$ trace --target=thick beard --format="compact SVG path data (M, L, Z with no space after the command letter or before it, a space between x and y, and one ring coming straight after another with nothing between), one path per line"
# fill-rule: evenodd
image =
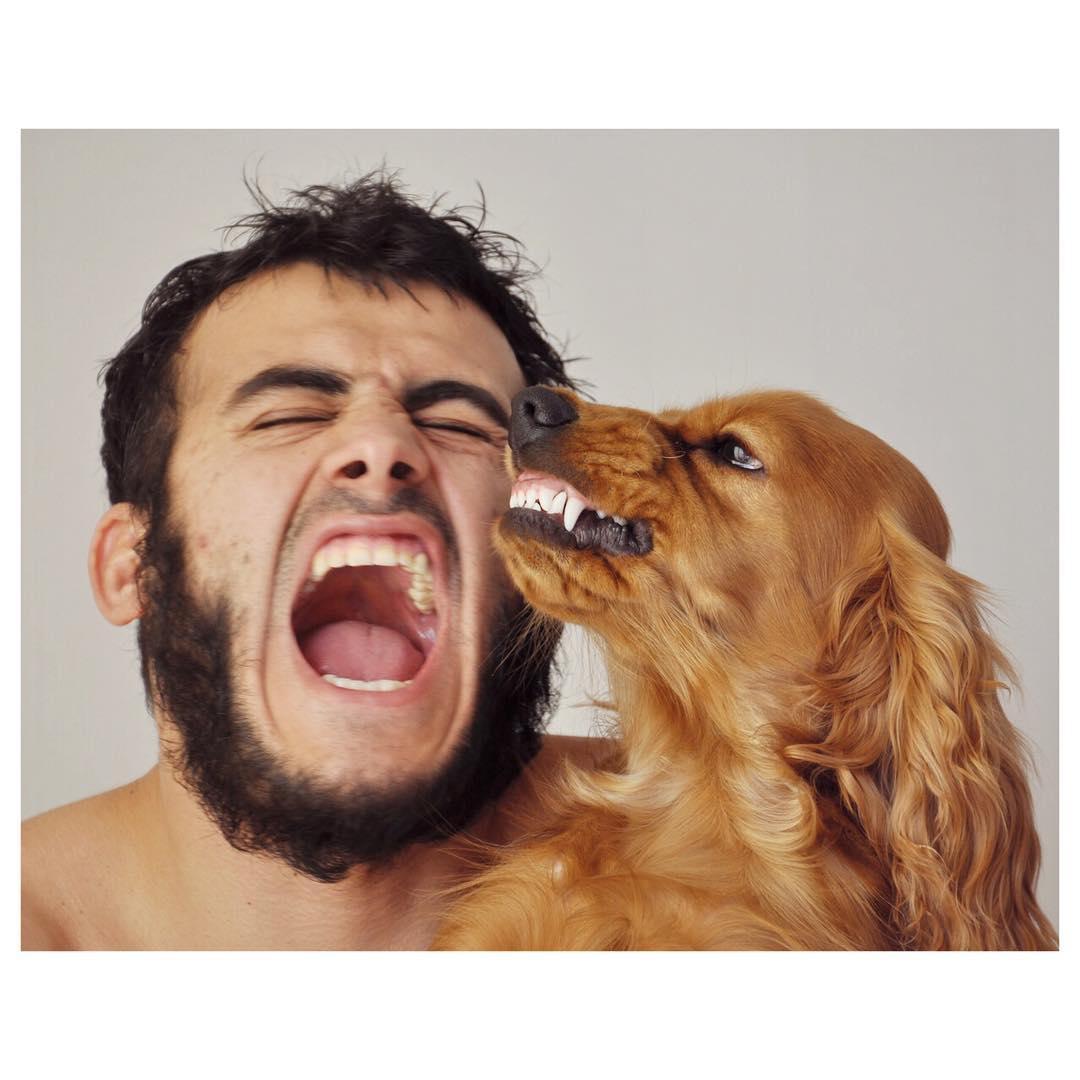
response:
M477 702L470 725L450 759L432 775L384 791L365 784L342 790L288 770L262 745L239 696L234 669L236 619L225 597L204 605L192 593L182 533L161 506L143 541L140 586L144 611L137 631L148 703L164 719L165 760L231 845L241 851L275 855L303 874L322 882L339 881L354 867L384 868L412 844L437 842L461 830L506 789L539 750L545 721L556 702L550 681L559 634L557 626L536 620L518 594L507 594L490 623L486 659L478 676Z

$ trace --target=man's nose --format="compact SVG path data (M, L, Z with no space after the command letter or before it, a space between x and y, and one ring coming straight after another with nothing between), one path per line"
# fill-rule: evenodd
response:
M552 433L554 429L567 425L577 419L579 414L573 404L567 399L551 389L541 386L533 386L518 392L512 400L509 445L514 450L518 450L527 444Z
M430 468L428 457L410 420L405 417L387 416L375 418L356 418L348 435L328 457L324 466L332 483L386 499L404 486L417 486L427 479Z

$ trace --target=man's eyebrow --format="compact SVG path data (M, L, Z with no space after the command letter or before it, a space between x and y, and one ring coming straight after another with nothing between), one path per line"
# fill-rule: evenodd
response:
M489 391L477 385L456 380L435 380L406 388L403 400L403 407L410 413L416 412L438 402L449 400L463 400L471 403L487 415L491 420L504 429L509 429L509 417L505 409Z
M234 409L261 394L281 388L295 388L311 390L338 397L345 395L350 390L351 380L335 370L299 365L278 365L265 369L243 383L234 390L226 404L226 410Z

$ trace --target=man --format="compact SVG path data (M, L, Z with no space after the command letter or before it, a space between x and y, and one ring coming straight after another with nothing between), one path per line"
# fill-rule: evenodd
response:
M422 948L430 942L446 901L442 894L467 870L476 840L505 843L532 804L533 783L566 759L591 761L589 740L541 738L556 636L532 622L493 553L488 534L510 491L502 460L511 397L529 383L573 385L529 306L511 239L413 203L386 177L374 175L344 188L314 187L243 220L244 245L187 262L167 275L146 303L141 328L106 367L102 451L111 502L91 541L90 578L99 609L115 625L138 620L144 684L160 736L160 763L126 787L42 815L24 825L24 948Z

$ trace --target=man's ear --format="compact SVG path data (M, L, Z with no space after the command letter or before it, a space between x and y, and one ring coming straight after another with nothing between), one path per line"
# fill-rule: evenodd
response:
M129 623L141 616L142 608L137 585L139 562L137 546L143 535L143 525L131 503L118 503L111 506L99 521L90 546L88 567L91 586L99 611L114 625L121 626Z

